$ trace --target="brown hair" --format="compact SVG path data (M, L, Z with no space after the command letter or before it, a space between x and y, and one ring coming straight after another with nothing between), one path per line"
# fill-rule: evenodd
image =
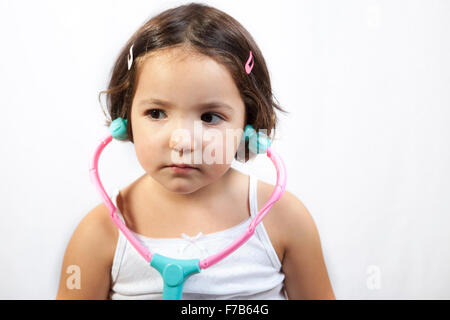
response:
M265 129L268 136L275 130L277 119L274 108L286 113L275 101L272 91L269 73L263 56L255 41L246 29L237 21L226 13L210 6L198 3L191 3L166 10L144 23L131 37L122 49L113 67L108 89L99 93L99 102L102 93L106 94L107 109L110 116L105 125L109 127L111 121L119 117L127 119L127 130L129 141L133 142L130 117L132 100L137 86L136 81L139 68L147 53L160 49L178 46L184 46L213 59L228 68L244 102L246 113L246 124L251 124L256 131ZM245 73L245 64L249 57L250 49L253 53L254 65L250 74ZM128 56L131 45L133 48L134 62L128 71ZM245 147L245 160L248 160L248 142Z

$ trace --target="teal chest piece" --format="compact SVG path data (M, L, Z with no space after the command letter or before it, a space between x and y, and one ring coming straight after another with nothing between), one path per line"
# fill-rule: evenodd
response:
M169 258L156 253L154 253L150 265L159 271L163 279L164 286L163 291L163 300L180 300L182 296L183 286L187 278L193 274L200 272L199 259L186 260Z

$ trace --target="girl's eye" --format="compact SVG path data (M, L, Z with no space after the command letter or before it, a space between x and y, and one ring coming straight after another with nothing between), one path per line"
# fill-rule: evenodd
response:
M223 119L222 117L214 113L206 113L201 116L202 121L203 121L209 124L215 124ZM147 115L153 120L159 120L163 118L164 118L165 114L163 110L159 109L150 109L145 112L145 115Z
M214 113L206 113L202 115L201 119L206 122L210 124L214 124L224 119L220 116ZM214 120L214 116L217 120L215 122Z
M159 119L159 116L165 112L159 109L151 109L146 111L146 115L149 115L151 119Z

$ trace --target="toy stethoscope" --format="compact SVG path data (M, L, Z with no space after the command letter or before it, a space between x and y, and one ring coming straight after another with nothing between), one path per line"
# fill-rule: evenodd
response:
M273 163L277 171L277 179L276 184L270 198L250 223L247 230L236 240L220 252L207 257L202 260L198 259L173 259L150 251L140 243L138 239L134 236L122 221L117 214L117 209L106 192L99 178L98 171L98 163L99 157L104 148L111 142L113 138L124 141L127 137L126 125L127 119L117 118L111 124L109 128L110 134L104 138L96 149L94 156L90 165L90 178L101 195L102 199L109 211L112 219L115 224L123 234L145 260L161 274L164 283L162 300L181 300L182 294L183 286L188 277L217 263L229 255L241 246L254 234L256 226L260 223L276 201L278 201L284 193L286 184L286 170L283 162L279 155L270 148L270 140L265 134L255 131L251 125L246 125L243 136L243 140L249 141L249 150L255 153L266 153Z

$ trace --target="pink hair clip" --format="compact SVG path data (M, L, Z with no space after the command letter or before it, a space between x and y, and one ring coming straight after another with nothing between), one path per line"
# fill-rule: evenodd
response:
M251 49L250 52L249 57L246 63L245 68L247 74L251 74L249 73L251 72L254 65L254 61ZM250 67L250 62L252 62L252 64Z

